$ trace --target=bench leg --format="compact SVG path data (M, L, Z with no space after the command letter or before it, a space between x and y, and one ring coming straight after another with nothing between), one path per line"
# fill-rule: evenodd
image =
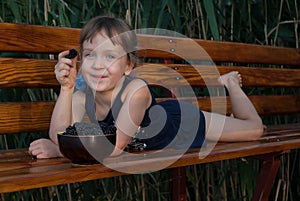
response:
M172 170L172 178L173 176L172 185L172 195L173 201L186 201L186 167L178 167L173 169Z
M270 155L265 155L258 158L259 159L263 161L260 172L260 174L256 183L256 184L251 201L267 201L269 200L269 196L271 191L278 171L280 164L280 159L277 157L283 153L275 153Z

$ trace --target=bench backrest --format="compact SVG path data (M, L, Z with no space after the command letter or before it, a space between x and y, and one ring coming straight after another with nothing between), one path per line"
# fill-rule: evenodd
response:
M216 95L221 90L216 81L218 73L222 74L236 69L243 75L243 85L260 115L285 114L295 114L300 113L300 98L299 94L300 80L300 53L299 49L235 43L198 40L190 40L186 38L180 38L163 36L145 35L140 34L138 37L140 50L138 55L145 61L136 68L138 76L145 79L154 86L160 85L171 90L171 98L176 96L199 105L204 110L210 111L212 102L216 111L223 112L226 107L226 113L230 115L230 101L224 104L223 98ZM18 93L18 89L28 89L29 97L32 89L36 90L49 88L53 97L52 89L59 86L55 78L54 69L56 55L63 50L74 48L78 48L78 41L80 29L11 24L7 23L0 23L0 81L0 90L12 89L12 92ZM0 134L22 133L48 130L52 111L55 102L51 100L21 101L17 102L4 99L0 104ZM185 87L189 84L194 88L198 99L191 98ZM215 89L207 93L207 87ZM167 97L159 97L158 101L163 100ZM210 94L215 90L216 94ZM201 52L202 47L205 51Z

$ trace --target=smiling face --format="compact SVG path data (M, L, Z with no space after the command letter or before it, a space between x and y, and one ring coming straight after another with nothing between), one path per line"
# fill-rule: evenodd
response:
M122 46L117 44L113 44L112 40L107 37L103 31L102 31L97 34L91 40L87 40L83 43L81 68L83 76L89 87L94 90L100 92L112 91L123 76L125 74L129 74L132 68L132 66L128 59L127 53Z

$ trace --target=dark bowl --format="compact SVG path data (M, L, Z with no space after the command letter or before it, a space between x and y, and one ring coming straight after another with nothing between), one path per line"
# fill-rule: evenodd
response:
M100 163L103 159L109 156L113 151L116 139L116 134L104 135L65 135L63 131L62 133L57 134L58 138L59 148L61 152L66 158L70 159L73 164L85 165L94 164Z

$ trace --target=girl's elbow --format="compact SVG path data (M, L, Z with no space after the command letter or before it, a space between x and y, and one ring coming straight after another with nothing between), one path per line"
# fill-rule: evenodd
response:
M259 139L263 136L264 132L264 126L262 122L263 121L259 121L259 123L258 121L251 132L251 139L249 139L254 141Z

